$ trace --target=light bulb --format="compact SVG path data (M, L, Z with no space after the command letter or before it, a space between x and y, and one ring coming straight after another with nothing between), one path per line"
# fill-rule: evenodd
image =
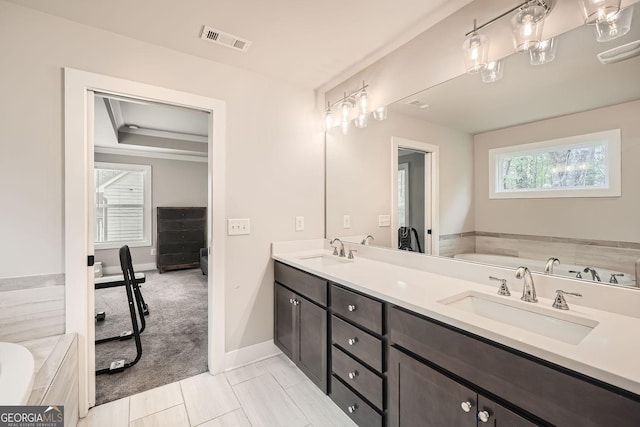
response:
M463 50L465 66L466 72L472 74L482 71L486 67L489 48L489 42L487 37L481 34L474 32L466 39L462 46Z
M363 90L357 97L357 102L360 114L362 115L364 114L368 114L368 103L367 94L365 90L363 88Z
M512 19L512 33L516 50L520 52L526 51L537 47L540 42L546 10L545 8L536 4L531 4L523 7L516 13Z
M342 122L348 122L349 120L351 105L349 102L345 101L341 104L341 118Z
M580 0L580 2L585 19L585 24L591 24L603 22L617 14L620 9L621 0Z
M554 37L553 38L540 42L537 48L532 49L529 51L530 55L530 65L540 65L545 64L551 62L555 59L557 48L557 43Z
M494 61L488 64L487 65L486 69L481 72L482 81L485 83L492 83L497 81L501 79L503 75L503 66L504 62L502 60L498 61Z

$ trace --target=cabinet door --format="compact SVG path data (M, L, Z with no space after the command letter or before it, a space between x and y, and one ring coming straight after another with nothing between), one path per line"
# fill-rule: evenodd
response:
M319 387L326 393L327 389L327 311L316 305L301 297L297 296L298 306L296 304L298 319L299 357L296 361L301 370Z
M297 351L296 347L297 343L295 317L296 310L293 301L295 301L295 294L291 291L276 283L275 288L274 336L276 345L291 359L295 361L297 356Z
M485 426L496 427L533 427L538 424L533 423L486 397L479 395L478 398L478 426L481 427ZM482 411L484 414L480 415Z
M475 427L477 410L476 399L476 393L416 360L393 348L389 350L388 385L390 427L438 427L445 426L468 427ZM463 402L467 402L467 413L462 407Z

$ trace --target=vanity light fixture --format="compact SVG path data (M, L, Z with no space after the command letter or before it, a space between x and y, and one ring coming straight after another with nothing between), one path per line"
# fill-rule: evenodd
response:
M489 63L486 67L481 73L482 81L485 83L492 83L497 81L501 79L503 75L504 60L500 60L498 61L494 61Z
M617 14L620 9L621 0L579 0L585 19L585 24L593 24L602 22L610 19Z
M512 17L512 31L515 48L517 52L523 52L537 48L541 40L542 31L545 18L547 14L547 10L537 2L533 1L528 3L520 8L516 14Z
M364 128L367 126L370 113L368 103L368 99L367 90L368 86L363 80L362 87L348 94L345 92L343 97L334 103L328 102L325 112L325 123L326 131L336 126L332 111L332 108L340 108L340 119L339 124L344 134L348 132L352 119L354 124L358 128ZM374 120L384 120L387 116L387 107L379 107L372 112ZM356 114L355 118L352 118L355 109Z
M529 51L530 55L530 65L540 65L545 64L551 62L555 59L557 48L557 42L555 38L551 38L540 42L537 47Z
M489 49L489 38L477 32L477 22L474 18L474 27L473 31L467 34L467 37L462 46L463 50L466 72L472 74L480 72L486 68Z
M610 15L604 20L595 23L594 28L596 35L597 42L604 42L616 39L625 35L630 31L633 14L633 6L630 6L614 14Z

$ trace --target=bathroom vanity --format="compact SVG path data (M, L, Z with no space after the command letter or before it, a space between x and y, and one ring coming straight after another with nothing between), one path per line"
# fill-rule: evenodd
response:
M608 332L627 319L640 325L640 319L574 306L567 312L550 308L544 298L537 305L520 301L518 291L508 298L496 295L497 288L364 258L349 261L322 250L313 252L274 253L275 265L275 342L353 421L362 426L523 426L546 425L571 426L637 426L640 422L640 370L636 367L640 352L637 342L628 342ZM522 304L532 306L533 322L544 322L535 316L552 316L555 326L544 325L537 332L486 318L474 311L474 305L489 304L490 312L500 312L500 305L523 311Z

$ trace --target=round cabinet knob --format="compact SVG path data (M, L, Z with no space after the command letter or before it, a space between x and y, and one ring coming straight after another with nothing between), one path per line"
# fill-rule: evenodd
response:
M358 341L357 337L353 337L353 338L348 339L348 344L351 346L355 345Z
M297 306L298 305L300 304L300 301L295 299L293 300L293 304Z
M352 405L347 408L349 412L350 413L354 413L358 408L359 407L355 404Z
M484 410L485 411L479 411L477 415L479 420L484 423L486 423L489 421L490 417L490 415L488 411Z
M290 304L293 304L294 302L293 298L290 298L289 301Z
M461 407L463 411L467 413L470 412L473 406L473 404L472 403L468 401L465 401L461 403Z
M348 373L348 377L353 380L354 379L358 376L358 371L356 370L353 371Z
M347 306L347 308L349 312L353 312L356 311L357 307L358 306L354 305L351 304Z

